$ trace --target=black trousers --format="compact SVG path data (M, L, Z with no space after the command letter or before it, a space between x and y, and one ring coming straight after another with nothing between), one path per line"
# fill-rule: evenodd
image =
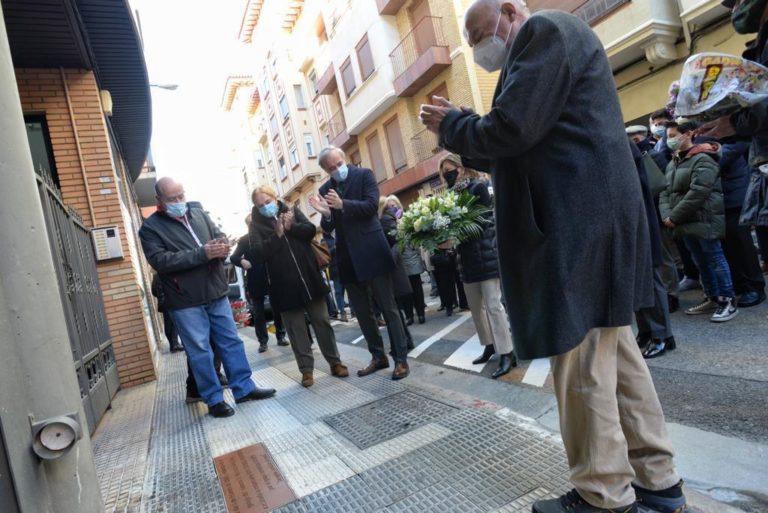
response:
M178 334L178 331L172 318L169 312L163 311L162 314L164 326L164 332L169 343L171 349L172 349L181 345Z
M735 294L743 294L749 292L762 292L765 287L765 281L761 271L757 252L753 243L750 226L739 226L740 208L726 210L725 214L726 224L726 234L723 245L726 258L731 270Z
M390 340L391 352L396 363L405 363L407 359L407 346L405 326L401 319L401 314L395 300L391 273L385 273L367 282L345 284L350 304L356 314L358 323L365 338L372 357L378 360L383 360L387 359L382 338L378 328L374 307L377 306L385 319Z
M454 259L447 263L434 264L434 273L441 302L444 307L453 309L458 306L467 309L468 305L462 281Z
M410 275L409 279L412 289L412 302L409 310L406 305L405 313L407 317L412 319L414 314L414 308L417 316L424 316L426 307L423 286L421 279L421 275Z
M265 299L265 295L254 295L249 293L251 298L252 310L252 317L257 339L260 344L267 344L269 337L267 326L264 303ZM286 334L279 311L272 305L273 314L276 331L276 336L278 340L284 339Z

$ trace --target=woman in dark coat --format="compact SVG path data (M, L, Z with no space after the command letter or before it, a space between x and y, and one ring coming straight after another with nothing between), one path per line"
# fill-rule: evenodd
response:
M329 290L322 278L311 245L317 229L297 207L290 209L278 200L273 189L267 186L256 188L253 194L254 206L250 231L256 252L265 264L270 285L270 300L280 310L302 378L302 386L309 387L314 383L313 376L314 360L305 321L305 313L314 327L320 350L331 367L331 374L338 377L348 377L348 371L340 359L334 332L331 326L325 301L325 296Z
M389 206L392 196L379 198L379 219L390 247L390 251L397 267L391 274L394 294L405 332L407 347L408 351L414 347L411 335L408 326L413 324L413 318L406 319L407 312L412 310L412 306L408 310L408 306L413 304L411 284L405 271L402 255L397 244L396 232L397 228L397 207L393 208Z
M460 263L461 276L468 303L480 341L484 348L483 354L472 363L485 364L495 352L500 354L500 363L498 369L492 374L492 378L497 378L509 372L517 364L506 313L501 301L501 291L495 227L492 212L488 217L489 223L484 228L482 236L477 239L465 242L457 247ZM478 198L478 203L490 208L493 207L487 184L480 177L479 173L462 165L461 158L450 153L439 162L439 174L449 188L459 194L463 191L468 191Z

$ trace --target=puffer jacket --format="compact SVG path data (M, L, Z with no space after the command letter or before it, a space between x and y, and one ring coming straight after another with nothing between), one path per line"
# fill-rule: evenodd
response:
M738 141L731 143L724 143L722 146L722 155L720 161L721 179L723 190L725 206L726 209L741 209L745 198L749 182L749 176L750 174L747 157L749 149L749 142L745 141Z
M312 301L325 296L329 290L321 276L310 242L315 236L316 228L298 208L293 208L294 220L290 229L281 237L277 237L275 230L276 220L272 218L266 218L254 207L252 213L252 223L249 231L255 255L259 257L257 261L265 263L269 282L270 300L277 309L284 312L304 307ZM280 215L289 210L282 202L278 202Z
M718 162L720 158L720 145L716 143L707 143L694 146L684 154L676 156L667 168L667 188L660 195L659 209L662 219L670 218L675 225L675 237L690 236L709 240L723 238L725 234L724 202Z
M421 253L418 249L408 246L403 250L402 254L403 264L406 274L409 276L422 274L426 269Z
M207 215L199 202L188 202L187 220L199 240L200 245L184 225L161 211L154 212L143 224L139 231L139 235L144 253L150 265L158 272L164 298L164 307L171 310L203 305L226 296L229 289L222 258L208 260L203 245L210 241L224 236Z
M462 243L457 247L459 258L459 263L462 281L466 283L474 283L496 278L500 276L497 250L495 224L493 220L493 213L488 213L490 223L486 225L480 238ZM452 188L457 194L466 189L478 198L478 203L492 209L493 206L488 187L484 182L473 180L459 182Z

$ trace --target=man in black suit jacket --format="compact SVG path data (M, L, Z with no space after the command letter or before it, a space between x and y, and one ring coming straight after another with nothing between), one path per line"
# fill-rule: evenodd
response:
M345 153L340 148L328 147L319 154L319 165L332 177L320 189L320 193L310 199L310 204L323 215L322 228L327 231L336 230L337 244L337 256L340 279L348 292L349 300L372 355L372 359L368 366L358 371L358 376L366 376L378 370L388 368L389 364L373 310L372 298L382 313L389 328L391 349L395 362L395 369L391 378L400 380L409 374L405 331L395 302L391 274L395 267L386 238L378 218L379 190L372 170L347 165Z

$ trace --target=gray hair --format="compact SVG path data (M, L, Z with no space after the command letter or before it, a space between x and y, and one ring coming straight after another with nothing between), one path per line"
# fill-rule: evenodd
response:
M335 152L339 152L344 160L346 161L346 155L344 151L340 148L333 146L324 147L320 152L318 156L318 162L320 166L324 168L324 164L325 160Z

